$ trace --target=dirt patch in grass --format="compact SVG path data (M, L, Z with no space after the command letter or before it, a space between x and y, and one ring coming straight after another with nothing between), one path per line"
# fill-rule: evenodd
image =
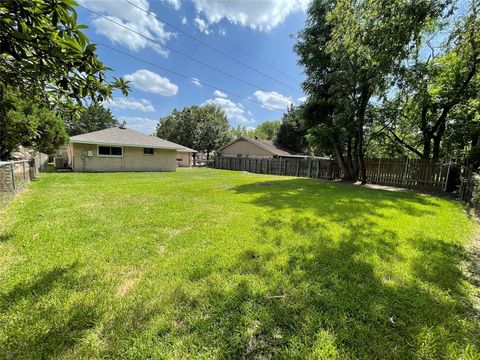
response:
M120 297L126 295L126 293L134 287L137 282L138 282L139 278L133 275L129 275L119 287L117 288L116 295Z

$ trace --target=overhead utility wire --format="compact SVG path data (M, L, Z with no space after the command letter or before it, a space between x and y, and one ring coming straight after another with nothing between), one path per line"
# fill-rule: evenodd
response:
M123 0L127 3L141 11L149 15L154 17L158 20L164 23L193 40L214 51L235 62L275 82L296 92L301 93L298 89L296 89L289 85L283 82L278 80L271 76L231 56L219 49L196 37L186 32L180 28L168 22L154 13L147 10L137 5L129 0Z
M84 9L117 25L140 36L165 48L173 52L183 56L191 60L211 69L230 77L236 80L244 83L260 90L268 93L281 99L285 99L285 97L274 92L268 90L236 76L204 62L188 55L182 52L172 48L133 29L132 29L125 25L115 21L107 16L101 14L95 11L83 6L78 4L77 6Z
M94 43L110 50L114 51L123 55L137 60L138 61L145 63L158 68L175 75L189 80L195 79L190 76L180 73L176 71L160 65L154 63L123 51L117 49L97 41L93 41ZM201 81L197 81L203 85L209 87L213 89L219 90L225 93L239 98L262 106L273 110L281 112L281 110L275 108L249 98L221 88L211 84Z

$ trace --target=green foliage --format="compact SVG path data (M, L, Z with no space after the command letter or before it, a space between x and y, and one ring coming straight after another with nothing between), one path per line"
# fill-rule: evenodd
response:
M156 136L199 151L205 151L208 157L211 151L218 149L230 141L228 121L224 112L216 106L207 104L203 106L195 106L186 107L181 110L174 109L171 114L161 118L156 129Z
M458 202L426 195L376 190L346 184L324 183L315 180L206 169L187 169L170 173L45 174L3 210L0 231L0 358L40 359L193 359L477 359L480 352L480 324L472 312L478 292L460 271L477 228Z
M275 142L298 153L305 153L308 147L307 134L303 119L303 109L300 107L295 107L291 105L283 116L275 138Z
M257 137L264 140L274 140L279 129L281 121L275 120L273 121L266 121L258 125L257 127L248 129L244 126L239 125L235 128L230 128L230 137L234 139L240 137L253 138Z
M106 80L106 71L110 69L105 67L96 54L96 45L90 42L86 35L82 32L86 27L77 23L77 15L74 8L76 3L71 0L2 0L0 4L0 73L1 85L18 89L24 97L33 95L45 105L55 104L58 109L65 107L72 108L75 101L79 102L84 98L101 101L110 97L113 89L118 88L126 95L128 91L127 83L121 79L114 79L111 83ZM1 101L3 91L0 88L0 117L8 111L5 102Z
M256 136L261 139L268 140L274 140L279 130L281 122L277 120L273 121L266 121L260 124L256 127L254 131L255 135Z
M72 136L114 127L121 125L113 115L110 109L106 108L101 104L97 103L92 103L87 107L80 110L80 117L68 116L65 117L65 126L69 135Z
M48 154L54 154L58 149L58 147L66 143L68 138L63 121L55 111L38 105L37 102L22 98L19 93L9 89L4 96L4 100L9 102L9 110L5 116L0 116L0 160L8 160L10 152L17 149L19 145L27 146Z
M416 1L406 2L402 0L389 1L373 0L358 1L342 0L335 1L317 0L310 4L305 28L299 34L295 50L299 56L299 63L304 67L307 78L302 85L304 90L309 96L305 108L305 123L310 134L310 138L318 143L320 148L328 149L338 160L347 179L355 179L359 173L363 183L366 179L363 161L365 149L365 131L371 125L367 113L373 96L380 96L387 91L391 75L396 69L397 65L407 58L411 50L411 44L418 40L420 32L431 27L442 14L449 1Z

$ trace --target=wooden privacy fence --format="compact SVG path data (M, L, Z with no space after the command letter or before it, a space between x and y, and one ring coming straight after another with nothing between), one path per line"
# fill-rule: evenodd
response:
M416 189L433 192L447 191L452 167L457 164L428 161L405 159L370 159L365 161L367 181L371 183ZM340 178L341 173L335 160L320 158L267 158L218 156L214 158L213 168L242 171L265 174L317 178L331 180Z
M476 189L477 184L479 181L479 175L474 172L473 168L473 164L468 164L470 165L464 167L461 176L461 181L459 189L459 196L460 200L470 203L473 203L473 201L477 202L478 200L474 198L475 192L480 189ZM475 208L479 206L479 204L474 204Z
M245 157L234 157L216 156L213 163L213 167L217 169L244 171L255 173L277 175L304 177L327 179L334 179L337 172L336 163L329 159L309 158L267 158Z
M452 166L451 162L446 163L424 160L400 159L371 159L365 161L367 177L367 181L372 183L384 185L390 185L400 187L410 188L428 191L447 191L448 180Z

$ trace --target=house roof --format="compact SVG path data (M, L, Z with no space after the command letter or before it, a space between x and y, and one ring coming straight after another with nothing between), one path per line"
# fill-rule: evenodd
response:
M186 147L182 147L182 149L180 149L177 151L182 152L193 153L197 153L197 151L193 149Z
M244 140L249 142L269 152L273 155L283 157L304 157L308 155L303 155L293 151L285 147L280 146L272 141L268 140L249 138L242 136L232 141L228 144L219 150L220 151L224 149L230 145L240 140Z
M137 131L127 128L113 127L110 128L70 137L70 143L90 144L124 146L137 147L144 147L164 149L169 149L182 151L186 147L154 136L149 136Z

